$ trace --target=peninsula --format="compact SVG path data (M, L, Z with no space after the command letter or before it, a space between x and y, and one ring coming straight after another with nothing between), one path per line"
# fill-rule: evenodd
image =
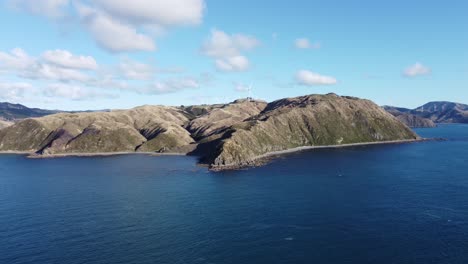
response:
M267 156L301 149L331 146L336 147L352 145L404 142L418 140L419 136L394 116L371 101L352 97L329 94L325 95L312 95L283 99L268 103L263 101L248 99L237 100L228 104L172 107L168 106L143 106L128 110L115 110L103 112L61 113L35 118L28 118L0 130L0 152L26 152L42 157L48 157L85 154L140 153L184 154L200 156L200 163L205 164L216 170L233 169L257 164L258 160Z

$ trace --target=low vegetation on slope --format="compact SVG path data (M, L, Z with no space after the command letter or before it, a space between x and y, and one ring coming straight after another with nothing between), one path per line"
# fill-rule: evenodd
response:
M232 103L224 105L221 107L213 109L205 114L191 121L187 128L194 138L199 139L205 138L224 130L251 117L259 114L266 107L267 103L263 101L256 101L244 99L245 100L237 100Z
M206 152L211 155L205 156L205 162L216 168L231 167L237 167L251 164L257 157L270 152L280 151L303 146L320 146L402 140L414 140L419 137L410 129L384 110L370 101L349 97L341 97L334 94L327 95L316 95L285 99L270 103L261 114L234 126L224 134L221 140L211 145L213 149Z
M13 124L12 122L0 119L0 129L6 128L7 127L13 125Z
M417 135L399 120L372 102L351 97L341 97L334 94L314 95L283 99L270 103L251 100L238 100L229 104L181 107L143 106L128 110L119 110L107 112L79 113L63 113L22 120L13 125L0 130L0 151L26 151L44 155L121 152L168 152L187 153L200 156L202 162L218 169L228 169L252 164L258 157L271 152L281 151L304 146L319 146L417 139Z
M71 114L66 113L52 115L35 119L26 119L0 131L0 151L32 151L44 154L82 153L115 152L144 151L159 151L163 148L172 148L193 143L190 133L183 128L190 120L179 109L171 107L153 106L144 106L129 110L121 110L109 112L83 113Z

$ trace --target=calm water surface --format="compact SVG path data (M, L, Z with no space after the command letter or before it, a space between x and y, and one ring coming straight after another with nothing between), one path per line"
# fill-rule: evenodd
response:
M127 156L92 158L28 159L22 156L8 155L0 156L0 264L29 263L39 264L110 263L218 263L223 264L270 263L468 263L468 125L445 125L435 129L423 129L416 131L424 137L443 137L449 140L410 144L360 147L344 149L310 151L283 156L264 167L234 172L213 173L196 165L196 159L191 157L165 157Z

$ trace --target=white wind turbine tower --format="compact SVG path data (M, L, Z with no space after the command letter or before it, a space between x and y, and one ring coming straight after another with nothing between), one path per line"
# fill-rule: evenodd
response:
M249 87L247 89L248 95L247 99L249 100L247 101L253 101L252 92L252 82Z

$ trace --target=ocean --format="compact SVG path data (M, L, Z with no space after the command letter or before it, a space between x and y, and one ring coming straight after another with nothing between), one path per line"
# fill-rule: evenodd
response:
M468 125L443 125L434 129L417 129L420 136L446 139L416 143L313 150L285 155L273 160L265 166L236 171L212 172L197 165L196 157L128 155L108 157L73 157L50 159L29 159L21 155L0 155L0 264L28 263L39 264L155 263L159 264L208 263L230 264L315 263L383 263L468 263Z

